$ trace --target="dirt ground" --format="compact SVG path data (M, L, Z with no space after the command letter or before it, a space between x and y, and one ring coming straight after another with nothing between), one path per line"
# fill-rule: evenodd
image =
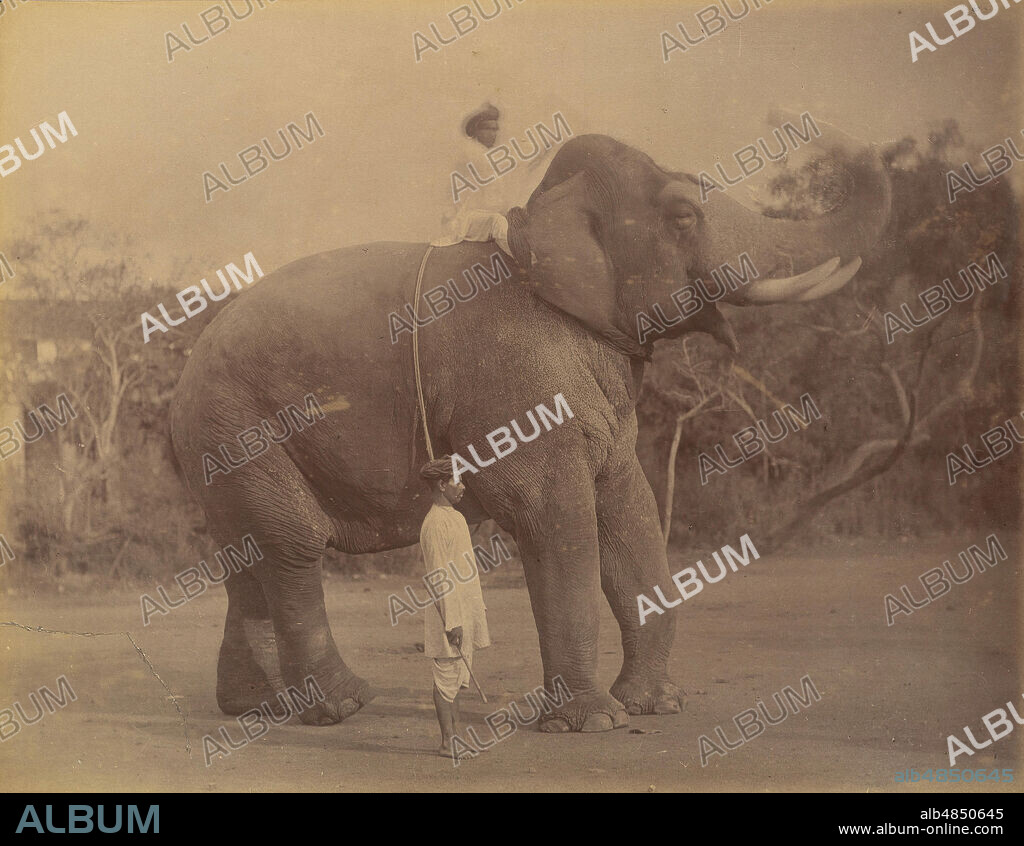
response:
M879 552L859 548L815 557L795 551L764 557L682 604L671 667L687 694L684 712L667 717L631 717L629 728L601 734L546 735L528 726L458 768L434 754L440 737L431 702L429 662L413 645L422 639L422 616L405 617L393 628L387 618L387 598L412 580L398 577L325 581L328 610L338 645L349 664L378 688L377 700L340 726L309 728L294 720L205 767L202 738L224 726L233 740L242 736L235 720L220 713L215 702L215 670L227 599L219 586L142 627L138 591L40 598L17 592L0 598L3 620L81 633L130 631L185 714L192 758L186 754L184 725L167 693L125 636L80 637L0 628L0 709L20 700L31 718L28 694L65 674L78 699L0 743L0 789L7 791L357 791L374 790L781 791L786 790L917 791L950 789L938 783L895 784L896 771L948 767L946 736L970 726L979 741L986 736L980 717L1012 699L1023 708L1020 666L1022 577L1018 542L1000 533L1010 559L887 627L882 597L908 583L915 598L923 593L916 577L985 535ZM542 678L537 636L521 572L510 565L482 578L494 647L479 653L474 667L492 705L464 693L463 718L490 737L483 718L514 699L528 715L524 697ZM702 768L697 740L721 725L730 741L737 737L733 716L775 693L788 685L798 691L804 675L809 675L822 699ZM1023 729L956 763L961 768L1014 768L1015 784L953 786L953 790L1020 790ZM621 665L618 630L606 605L601 619L600 680L608 686ZM695 563L697 555L671 555L672 572Z

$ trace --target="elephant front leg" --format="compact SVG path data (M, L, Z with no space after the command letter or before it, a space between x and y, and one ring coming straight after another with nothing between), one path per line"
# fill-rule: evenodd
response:
M650 596L655 584L664 587L671 584L659 517L653 492L634 454L620 472L609 478L598 480L596 506L600 547L600 567L602 588L620 627L624 657L622 668L610 691L630 714L663 714L680 712L682 692L668 677L667 664L674 636L676 616L673 610L646 615L642 626L638 606L638 596L642 593Z
M626 725L629 719L620 703L597 685L599 590L599 556L592 490L582 489L577 491L556 493L544 498L544 503L517 521L516 539L522 558L533 611L537 625L544 671L544 687L548 693L539 722L539 730L547 732L584 731L604 731Z

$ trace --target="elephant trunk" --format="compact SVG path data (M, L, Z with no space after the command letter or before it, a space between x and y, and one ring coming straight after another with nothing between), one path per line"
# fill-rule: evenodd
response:
M726 295L725 300L737 305L815 299L839 289L851 279L860 266L860 258L878 241L888 222L891 204L891 188L888 175L876 149L857 143L827 124L819 123L822 134L816 143L836 152L849 175L850 195L842 206L818 218L807 220L772 218L747 208L724 194L714 192L702 209L707 223L708 242L701 263L707 272L726 263L734 268L744 252L757 270L757 280Z

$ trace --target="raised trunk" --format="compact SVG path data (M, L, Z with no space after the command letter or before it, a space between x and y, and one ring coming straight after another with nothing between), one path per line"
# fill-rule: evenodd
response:
M750 256L761 280L792 276L808 271L837 256L844 265L866 254L880 238L888 222L891 204L891 186L883 164L875 149L861 145L824 123L819 123L823 136L815 142L824 149L837 151L849 175L850 195L842 206L823 216L809 220L793 220L767 217L716 191L709 196L703 210L707 223L707 251L701 263L707 271L727 263L738 268L739 256L744 253ZM738 304L746 301L746 287L740 286L738 290L727 295L725 300Z

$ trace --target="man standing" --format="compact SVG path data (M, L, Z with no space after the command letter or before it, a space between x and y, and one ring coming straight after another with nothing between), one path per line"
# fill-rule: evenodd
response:
M442 569L447 577L440 585L452 584L452 588L434 602L437 611L424 614L424 654L433 660L433 698L442 736L439 755L453 758L452 739L456 733L459 716L458 697L461 689L469 686L474 650L490 646L484 603L470 533L465 518L452 506L463 498L465 485L453 479L451 457L447 455L423 465L420 475L431 487L432 505L421 527L420 542L428 575Z

